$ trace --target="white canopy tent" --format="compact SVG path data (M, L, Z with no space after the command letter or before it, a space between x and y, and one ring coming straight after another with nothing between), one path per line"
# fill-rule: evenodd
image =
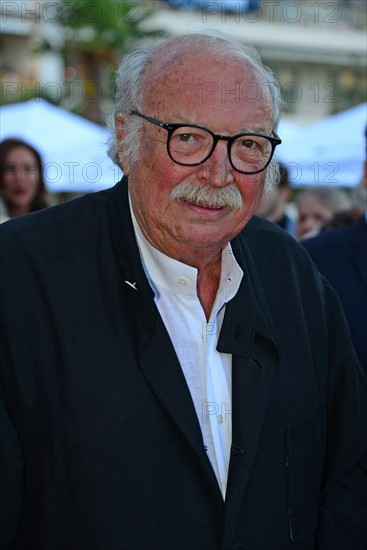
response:
M42 99L33 99L25 102L3 106L0 113L0 140L11 137L27 141L39 151L43 159L45 179L48 189L52 192L89 192L101 190L112 186L120 179L122 174L120 170L107 155L107 146L108 130L79 116L53 105Z
M300 128L278 148L278 159L284 162L289 170L291 183L295 187L307 186L315 184L346 187L355 187L361 180L363 173L363 166L366 156L366 139L365 135L367 122L367 103L365 103L324 119L308 126ZM282 138L281 126L278 132Z
M111 187L122 177L120 169L107 157L107 129L40 99L35 99L24 102L1 107L0 120L0 139L15 137L26 140L40 151L45 165L45 177L48 189L53 192L91 192ZM304 127L282 120L279 125L278 132L283 141L276 151L277 158L286 164L289 170L291 183L295 188L316 184L350 187L356 186L362 178L363 164L366 154L366 103L353 108L329 117L311 125Z

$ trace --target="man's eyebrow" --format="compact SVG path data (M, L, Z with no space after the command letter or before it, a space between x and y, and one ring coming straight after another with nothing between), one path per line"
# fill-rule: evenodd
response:
M209 130L216 134L225 135L236 135L244 133L257 133L267 135L272 133L271 129L269 133L264 126L255 125L250 127L244 128L230 134L226 132L215 132L204 123L200 121L192 122L194 121L187 121L186 117L177 112L174 112L172 118L180 122L175 122L171 120L167 122L182 124L185 125L195 125Z
M254 126L250 128L252 129L247 129L240 132L238 133L255 133L264 134L268 134L268 131L262 126ZM270 132L271 134L271 131Z
M187 118L180 113L174 112L172 118L178 119L176 120L180 122L176 122L178 123L189 124L195 124L197 123L193 123L187 120Z

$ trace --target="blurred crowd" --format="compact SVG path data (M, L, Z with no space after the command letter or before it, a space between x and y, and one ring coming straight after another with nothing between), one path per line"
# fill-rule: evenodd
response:
M353 190L349 192L340 187L335 187L328 185L313 185L303 189L295 191L292 187L289 178L287 167L280 163L280 178L272 192L264 195L257 209L256 214L277 224L298 240L302 241L314 237L320 233L328 230L349 225L355 222L362 216L366 209L367 199L366 169L363 179Z

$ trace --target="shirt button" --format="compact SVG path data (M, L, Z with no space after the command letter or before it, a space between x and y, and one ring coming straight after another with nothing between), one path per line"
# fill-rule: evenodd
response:
M178 285L180 286L184 286L188 285L189 281L186 277L180 277L177 282Z

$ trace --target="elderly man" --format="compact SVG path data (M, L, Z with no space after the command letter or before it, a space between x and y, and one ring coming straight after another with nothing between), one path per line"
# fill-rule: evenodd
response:
M110 147L127 176L114 188L2 225L1 364L1 447L0 546L16 550L212 550L363 549L365 542L365 479L361 460L366 450L365 409L365 380L356 359L334 290L319 276L304 250L287 234L269 222L252 217L266 185L275 178L274 149L280 141L276 133L280 92L272 76L253 51L225 38L198 33L140 45L124 61L117 81L116 140Z

